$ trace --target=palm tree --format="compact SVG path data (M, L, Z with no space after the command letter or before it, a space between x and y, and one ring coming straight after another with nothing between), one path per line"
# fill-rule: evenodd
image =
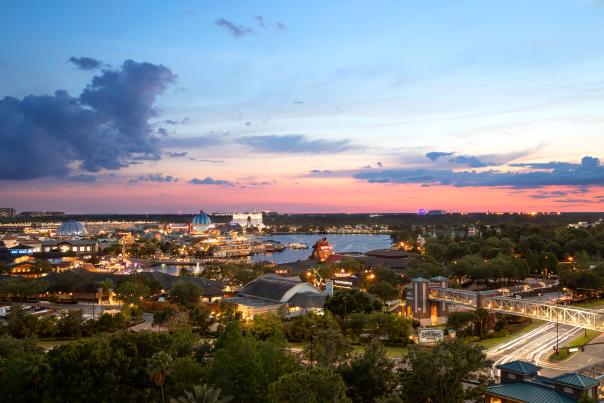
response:
M193 393L188 391L184 391L185 395L179 397L175 399L174 398L170 400L170 403L227 403L233 400L231 396L224 397L220 398L221 388L215 388L206 384L202 385L195 385L193 388Z
M173 366L173 360L171 356L163 350L159 352L154 354L149 361L147 371L151 379L156 385L160 387L161 392L162 402L165 403L164 390L164 385L168 376L172 370Z

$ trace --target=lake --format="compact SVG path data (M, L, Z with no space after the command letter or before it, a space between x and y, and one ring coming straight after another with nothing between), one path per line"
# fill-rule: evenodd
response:
M306 259L312 254L312 247L317 240L325 237L333 247L334 252L366 252L370 250L388 248L392 245L390 235L378 234L329 234L325 235L313 234L288 234L286 235L271 235L261 236L262 240L272 240L280 242L285 245L291 243L306 243L310 247L307 249L287 249L281 252L258 254L251 256L252 261L270 261L279 264L293 262Z
M277 241L285 245L292 243L305 243L309 245L309 249L286 249L281 252L257 254L250 256L250 260L254 262L268 261L280 264L292 262L309 258L312 252L312 247L317 240L325 237L333 247L334 252L338 253L349 252L365 252L376 249L390 248L391 244L391 236L382 234L330 234L326 235L312 234L289 234L285 235L267 235L260 238L264 241L271 240ZM172 265L158 265L146 269L146 271L158 271L177 276L182 268L193 270L196 266Z

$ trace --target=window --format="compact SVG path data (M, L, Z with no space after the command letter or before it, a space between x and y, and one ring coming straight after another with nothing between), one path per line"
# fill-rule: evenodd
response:
M508 373L508 375L507 375L509 379L516 379L516 375L512 373Z
M571 388L565 386L564 388L564 392L568 394L573 394L574 390Z

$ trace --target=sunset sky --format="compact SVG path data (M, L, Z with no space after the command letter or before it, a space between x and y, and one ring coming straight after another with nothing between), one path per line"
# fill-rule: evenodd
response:
M205 211L354 212L411 212L420 208L459 211L604 211L604 86L604 2L598 0L538 1L352 1L43 1L9 0L0 2L0 134L0 206L26 210L60 210L72 213L164 213Z

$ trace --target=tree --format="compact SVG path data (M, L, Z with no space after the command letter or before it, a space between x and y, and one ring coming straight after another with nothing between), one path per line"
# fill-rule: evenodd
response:
M119 299L129 304L138 304L142 299L150 294L148 286L141 281L133 281L129 280L121 283L117 288L116 293Z
M83 314L83 310L70 310L64 316L59 319L58 323L59 333L61 336L72 337L80 337L82 332Z
M339 371L348 387L348 394L354 402L374 402L375 398L383 395L387 395L393 391L396 384L396 377L393 371L394 363L386 355L386 351L382 345L374 339L367 347L361 357L354 359L347 365L341 367Z
M170 399L170 403L227 403L233 400L231 396L224 397L220 397L221 391L219 388L215 388L206 384L201 385L195 385L193 388L193 392L185 391L185 395L179 397L175 399Z
M313 312L310 312L291 321L287 321L284 325L284 329L288 340L299 342L306 342L315 334L318 329L339 328L338 324L330 312L327 311L321 316Z
M319 329L304 347L304 354L312 364L316 362L319 366L328 367L335 366L347 359L353 350L352 346L347 338L341 332L338 328L328 328L326 329Z
M164 389L164 385L168 376L172 370L174 363L172 358L169 354L164 351L161 351L154 354L149 361L147 368L148 373L151 379L156 385L160 387L161 392L161 396L162 402L165 402Z
M325 308L334 314L343 317L350 313L361 312L370 312L373 310L381 308L381 304L377 301L372 299L370 295L361 291L352 289L350 290L338 290L332 297L328 298L325 304Z
M268 384L277 381L282 375L296 370L297 366L287 346L286 340L278 335L272 337L264 341L259 341L250 334L243 335L237 321L228 324L225 330L216 341L216 351L208 369L208 382L222 389L225 393L233 396L237 402L261 402L266 400L266 396Z
M430 350L425 350L415 347L411 348L400 375L404 401L446 403L460 403L468 399L475 399L484 393L484 389L490 380L484 371L492 366L492 362L487 360L482 347L468 345L458 338L448 342L441 343ZM479 386L470 386L475 384Z
M368 292L375 295L384 301L388 301L397 298L399 294L398 289L393 286L389 283L385 281L381 281L369 287Z
M36 334L38 330L38 320L35 316L27 314L25 310L19 305L12 305L8 314L7 319L8 324L7 329L8 334L16 338L22 338L29 337Z
M331 369L318 367L311 367L289 374L284 375L277 381L269 385L269 401L276 403L341 403L350 402L350 400L346 395L346 386L340 375L336 373Z
M171 301L177 304L184 305L191 305L196 304L199 300L201 293L201 288L197 285L191 282L184 281L180 280L173 284L170 290L170 295Z
M278 333L283 333L283 327L282 322L280 317L274 313L268 312L263 314L255 315L253 319L249 325L249 329L258 339L264 340Z
M34 341L30 340L19 340L8 337L0 337L0 385L2 385L2 396L1 401L9 403L25 403L43 400L44 386L44 381L50 369L46 359L46 355L42 349L36 346Z
M447 319L447 327L454 329L457 333L472 326L475 322L476 318L476 314L474 312L460 311L455 312L450 312Z

